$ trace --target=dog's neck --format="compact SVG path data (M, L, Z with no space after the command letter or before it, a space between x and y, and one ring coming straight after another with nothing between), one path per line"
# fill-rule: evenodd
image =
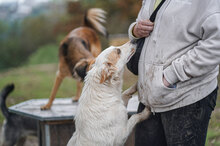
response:
M88 73L85 80L85 83L82 94L84 93L88 93L90 95L86 95L87 97L85 98L88 98L88 96L94 96L90 98L94 98L92 99L93 101L95 97L96 98L98 98L98 100L108 100L112 98L117 98L118 100L122 100L121 98L122 86L123 80L122 78L123 72L121 73L119 79L116 81L111 81L113 82L107 81L103 83L100 83L100 78L96 71L97 70L93 70ZM86 90L88 91L85 91Z

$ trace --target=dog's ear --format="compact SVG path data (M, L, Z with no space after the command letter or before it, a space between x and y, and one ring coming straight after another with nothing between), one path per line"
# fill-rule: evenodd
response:
M70 50L68 50L70 42L72 41L72 38L67 38L69 39L64 39L60 44L59 55L66 56L68 55L68 51Z
M88 61L86 59L82 59L84 60L80 60L75 66L74 69L74 74L78 74L76 75L78 76L82 79L80 80L84 80L84 78L85 78L88 66Z
M115 72L116 71L116 67L114 66L115 65L110 62L106 62L105 65L104 69L101 71L101 75L100 82L101 84L105 82L106 80L110 80Z
M86 72L87 64L86 64L82 66L77 66L79 67L75 68L75 71L81 79L81 80L85 80L84 79L86 75Z
M96 59L91 59L89 60L88 61L88 65L89 65L87 70L88 72L91 68L92 70L92 65L95 63Z
M76 74L73 76L77 77L77 76L81 78L81 80L85 80L84 79L87 73L91 68L92 64L96 61L95 60L94 58L90 59L82 59L75 65L73 73Z

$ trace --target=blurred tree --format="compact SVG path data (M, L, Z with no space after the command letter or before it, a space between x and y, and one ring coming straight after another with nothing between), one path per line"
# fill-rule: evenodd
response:
M0 21L0 33L1 31L0 39L5 39L7 35L8 27L7 23L3 22L5 21Z
M66 14L65 7L64 8L59 5L53 3L49 6L45 8L48 10L41 14L38 10L33 11L33 14L23 19L18 19L11 22L4 23L0 21L0 70L7 68L14 67L21 65L28 59L29 55L36 51L39 47L45 44L50 43L56 42L56 37L60 34L59 30L58 32L54 29L57 23L61 21L64 23L70 19L64 19Z
M20 38L18 37L20 32L15 30L19 28L19 24L20 23L16 22L9 24L1 22L0 29L1 31L2 29L0 36L0 69L5 68L9 67L7 66L11 66L13 67L20 64L20 63L17 59L22 57L22 53L23 53L21 49L20 48ZM15 29L12 29L13 28Z
M5 23L0 23L0 31L1 29L0 38L0 70L5 68L14 67L18 66L22 64L27 60L28 56L32 53L41 45L55 40L55 37L53 36L51 28L53 27L51 22L50 24L48 17L47 17L43 15L38 15L40 16L28 17L24 18L26 19L20 20L15 20L12 22L3 24Z
M42 15L41 16L35 17L36 18L30 17L25 19L22 23L22 38L24 39L20 40L23 42L21 43L26 45L25 46L27 53L31 53L31 52L35 51L36 47L37 47L48 42L50 42L54 40L54 38L52 34L52 30L53 26L52 24L48 22L48 18Z
M126 21L132 22L136 18L139 11L141 7L142 0L135 1L133 0L117 0L116 3L117 8L120 12L120 14L121 18L125 20Z
M86 8L85 10L80 2L78 2L68 1L65 6L66 7L66 11L65 14L61 15L60 14L59 20L55 25L55 27L53 29L56 34L65 34L65 35L71 31L73 29L79 26L81 26L84 19L85 12ZM58 14L57 16L59 16Z
M64 1L64 3L55 0L45 5L40 7L34 8L30 16L20 20L15 20L9 23L7 22L0 22L0 70L4 68L13 67L18 66L24 63L30 55L34 52L41 46L52 43L56 43L58 36L64 36L72 30L82 24L85 11L89 8L96 7L104 9L107 13L107 28L110 34L119 33L127 33L127 29L131 22L135 20L138 12L140 8L142 0L135 1L131 0L94 0L72 1Z

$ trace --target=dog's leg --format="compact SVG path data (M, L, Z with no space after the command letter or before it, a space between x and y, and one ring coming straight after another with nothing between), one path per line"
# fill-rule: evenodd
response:
M124 104L127 108L127 106L129 100L132 96L137 90L137 83L135 83L135 84L126 90L122 93L122 99L124 103Z
M130 135L131 131L132 132L136 125L137 124L142 121L147 119L150 115L151 113L149 109L147 108L146 108L140 113L132 115L128 121L127 126L126 133L126 137Z
M64 77L64 76L59 73L61 72L58 72L56 76L55 83L52 90L51 95L47 104L41 107L41 110L45 110L50 109L51 105L52 107L53 100L54 100L58 89Z
M8 131L2 131L1 145L0 143L0 145L3 146L14 146L18 140L19 134L18 135L17 130L13 129L11 129ZM6 129L8 130L8 128ZM12 131L13 130L15 131Z
M73 102L77 102L79 100L82 90L83 83L81 81L77 81L77 86L76 97L75 95L72 99Z

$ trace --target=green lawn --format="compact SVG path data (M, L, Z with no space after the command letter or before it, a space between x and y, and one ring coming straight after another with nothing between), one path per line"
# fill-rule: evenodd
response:
M13 83L15 84L15 88L14 93L10 94L10 98L8 98L8 102L7 102L9 106L16 103L26 100L36 98L48 98L50 94L55 77L57 68L56 64L47 64L43 65L36 65L18 68L16 69L12 69L6 72L2 73L0 73L0 88L2 89L5 85L9 83ZM70 78L66 78L61 86L59 91L57 95L57 97L68 97L72 96L75 92L75 82L74 80Z
M27 63L29 65L43 64L56 63L58 62L58 51L59 45L55 44L46 44L46 45L39 47L36 52L31 55L28 60Z
M30 65L23 67L11 69L4 72L0 72L0 90L9 83L15 83L15 90L10 95L7 100L7 105L9 106L31 99L44 98L48 98L50 94L52 88L56 73L57 69L57 64L46 64L42 65ZM207 140L207 146L220 146L220 100L218 96L217 106L215 110L212 115L212 117L210 122ZM76 81L71 78L66 78L63 82L59 90L58 89L57 97L71 97L75 95L76 89ZM124 84L123 89L127 88L137 81L137 77L132 75L126 70L124 76ZM0 123L1 125L4 118L0 112Z

